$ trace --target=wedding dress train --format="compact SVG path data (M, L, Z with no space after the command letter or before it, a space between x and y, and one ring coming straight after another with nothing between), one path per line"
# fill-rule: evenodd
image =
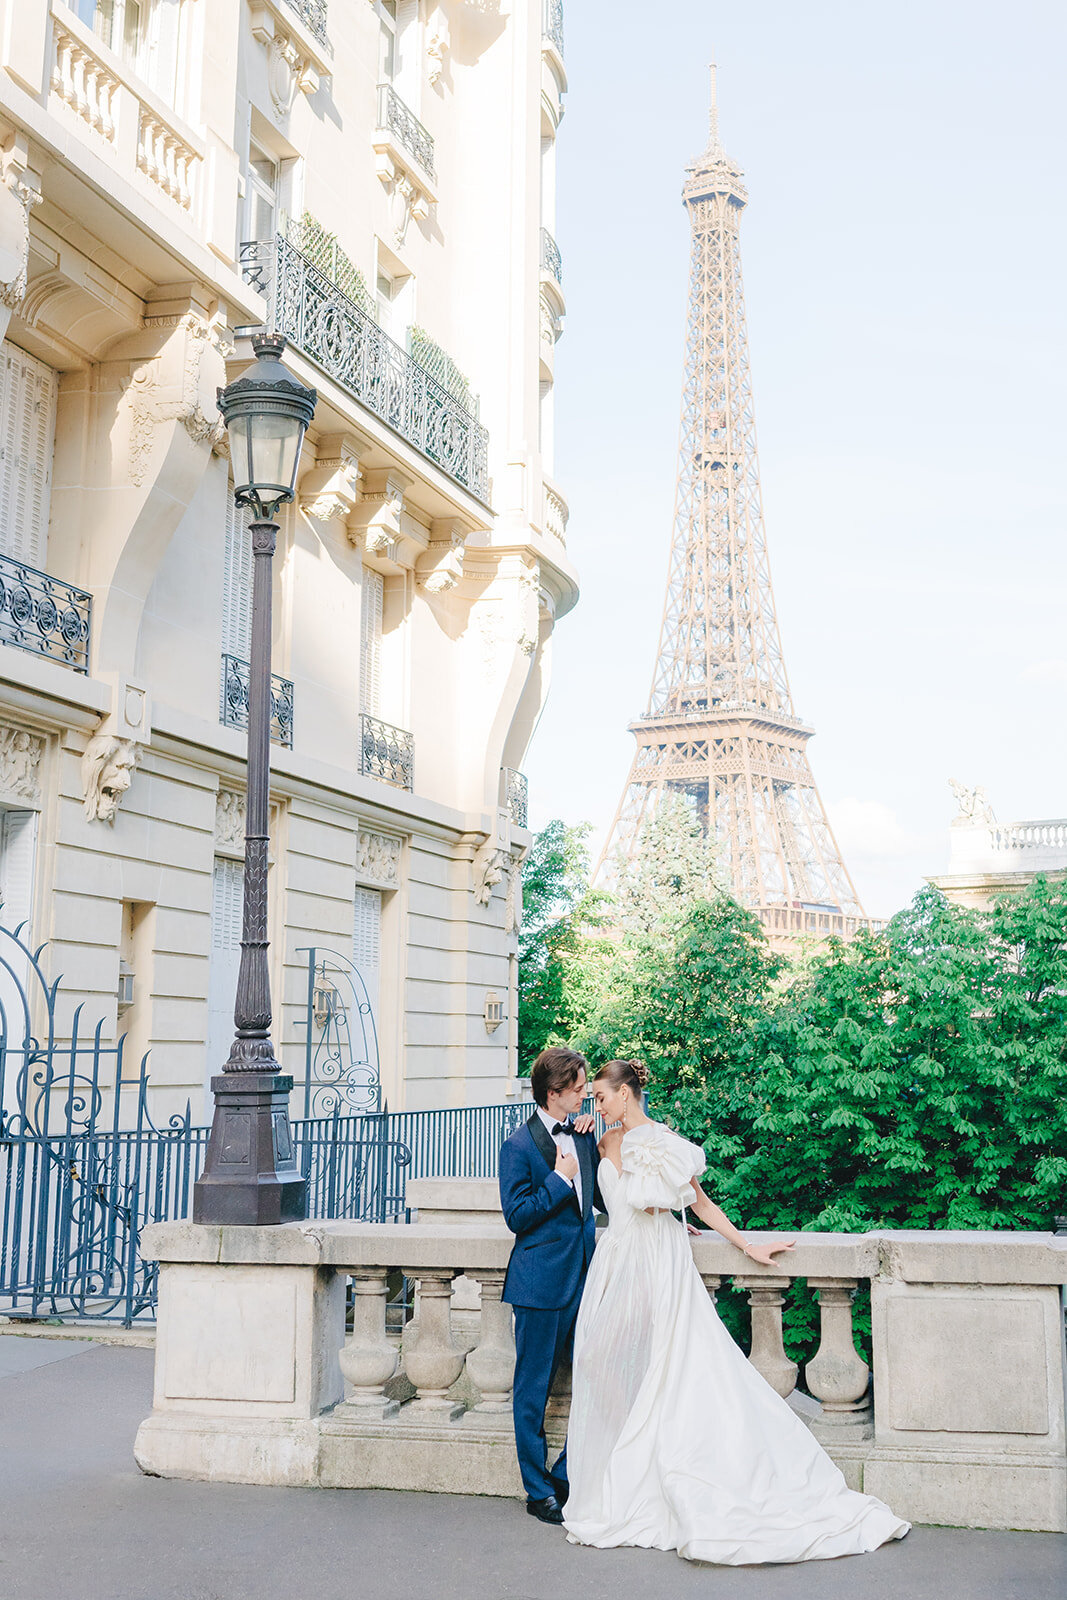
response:
M622 1139L622 1172L603 1160L598 1177L610 1220L591 1263L576 1327L568 1450L570 1489L564 1520L571 1542L603 1547L626 1545L672 1549L689 1559L719 1564L781 1563L866 1552L907 1533L909 1526L879 1501L852 1490L806 1426L748 1362L723 1325L695 1268L685 1226L670 1214L692 1199L690 1181L704 1170L703 1152L658 1123L631 1129ZM649 1216L645 1207L671 1208Z

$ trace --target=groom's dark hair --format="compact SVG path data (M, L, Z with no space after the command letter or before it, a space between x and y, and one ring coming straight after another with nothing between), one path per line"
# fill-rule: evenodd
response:
M559 1092L574 1085L581 1071L589 1072L586 1058L579 1052L566 1047L550 1047L541 1052L534 1063L531 1073L531 1084L533 1097L536 1103L543 1108L547 1107L547 1099L550 1092Z

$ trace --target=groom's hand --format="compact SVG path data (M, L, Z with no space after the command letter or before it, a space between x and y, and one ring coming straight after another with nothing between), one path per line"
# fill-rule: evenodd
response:
M554 1171L568 1181L572 1181L578 1174L578 1163L575 1156L558 1148Z
M573 1119L574 1123L574 1131L578 1134L586 1134L595 1130L595 1114L584 1113Z

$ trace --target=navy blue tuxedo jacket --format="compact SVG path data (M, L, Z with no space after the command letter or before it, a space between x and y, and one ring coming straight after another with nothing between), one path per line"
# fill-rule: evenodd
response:
M507 1226L516 1236L501 1298L514 1306L556 1311L569 1304L577 1292L595 1247L594 1203L603 1210L596 1181L597 1161L595 1133L573 1136L581 1177L582 1200L580 1205L574 1188L554 1171L557 1147L537 1112L503 1143L500 1154L499 1181L502 1209Z

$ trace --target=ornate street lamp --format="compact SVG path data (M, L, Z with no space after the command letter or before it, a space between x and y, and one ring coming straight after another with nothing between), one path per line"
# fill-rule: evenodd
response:
M298 383L280 362L287 341L278 334L257 334L251 338L257 362L241 377L218 392L218 404L229 433L235 501L254 510L250 530L254 558L251 656L249 677L246 830L241 957L235 1005L236 1036L222 1073L211 1078L215 1106L204 1169L194 1188L194 1221L208 1223L268 1224L301 1219L306 1213L306 1185L297 1167L288 1112L292 1078L280 1070L270 1037L272 1013L267 952L267 889L271 696L272 566L277 530L273 518L279 504L293 499L302 442L315 411L317 392Z

